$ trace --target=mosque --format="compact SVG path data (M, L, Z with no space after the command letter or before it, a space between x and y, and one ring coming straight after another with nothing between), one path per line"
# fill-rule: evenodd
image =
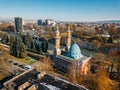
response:
M66 39L66 47L64 49L60 49L60 33L58 29L58 26L57 29L55 32L55 42L54 57L54 61L55 65L54 66L58 69L64 72L67 72L69 67L71 64L74 65L78 65L80 66L81 74L86 74L89 69L89 62L91 58L91 56L89 57L82 55L81 51L78 45L76 44L78 43L73 43L72 45L71 40L71 35L70 26L68 29ZM75 63L76 62L78 63Z

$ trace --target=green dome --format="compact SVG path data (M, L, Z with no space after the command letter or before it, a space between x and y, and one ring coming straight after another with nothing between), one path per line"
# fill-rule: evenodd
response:
M82 57L81 51L79 47L75 42L74 45L73 43L68 52L68 55L67 56L71 58L76 60Z

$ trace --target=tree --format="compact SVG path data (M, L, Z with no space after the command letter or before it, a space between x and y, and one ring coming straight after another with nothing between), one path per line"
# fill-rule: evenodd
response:
M108 54L108 58L111 62L111 66L112 68L110 69L116 68L117 71L120 75L120 50L116 51L110 51ZM111 72L113 71L112 69Z
M9 40L7 33L3 33L2 40L0 41L4 44L6 44L10 41Z
M12 35L10 35L10 44L12 44L15 40L14 36Z
M25 45L22 41L22 39L20 37L19 35L13 43L11 43L10 49L11 47L10 53L14 56L21 58L25 58L27 55L27 53Z
M45 44L44 46L44 41L42 41L41 46L42 52L44 52L44 48Z
M15 40L15 39L11 34L10 37L10 53L13 54L14 53L14 49L13 44Z
M32 41L32 38L30 34L28 33L27 32L26 39L27 48L30 49Z
M22 35L21 38L22 38L22 42L27 46L27 40L26 35Z
M95 58L96 58L97 61L100 69L101 65L102 67L102 62L104 62L106 58L104 54L102 53L97 53Z
M45 44L45 54L47 52L48 48L48 41L46 39Z
M108 43L113 43L113 39L111 35L108 40Z
M99 49L101 44L98 40L93 40L92 43L95 47L97 49Z
M21 58L25 58L27 55L26 47L25 47L24 43L20 43L20 48L19 57Z
M75 61L74 60L71 64L70 66L69 64L68 72L68 76L70 80L71 81L75 83L79 83L77 81L77 78L78 72L80 76L80 67L79 62Z
M115 64L116 56L117 52L113 51L109 52L108 56L110 61L112 62L111 67L111 71L109 72L113 72L114 64Z
M118 51L117 59L118 61L117 70L119 73L120 75L120 51Z
M47 41L42 41L41 45L41 49L43 53L46 53L48 49L48 41L46 40Z
M86 62L82 64L78 61L72 61L72 62L68 68L68 76L71 81L75 83L76 83L80 82L78 81L78 77L79 79L81 75L82 76L83 74L83 76L87 74L89 67L89 62Z
M34 43L32 40L30 49L33 49Z
M7 27L8 31L11 32L16 32L15 29L16 28L12 25L11 25Z
M41 61L41 59L35 66L35 68L38 70L42 71L51 72L49 73L53 72L53 67L52 66L53 62L51 62L50 58L43 58L45 59Z
M37 47L38 45L37 40L34 40L34 42L33 46L34 44L33 49L35 51L37 51Z
M41 53L41 46L38 42L36 49L38 52L39 53Z
M96 76L97 80L96 78L97 82L96 80L97 86L95 90L112 90L112 88L110 84L111 83L113 82L109 79L109 77L107 73L104 69L105 68L99 68L98 72L97 72Z
M110 36L109 40L108 41L109 43L113 43L113 35L116 33L116 29L115 25L110 25L112 26L108 27L108 32Z
M65 44L66 40L67 33L66 35L66 33L62 33L60 34L61 38L60 41L61 39L61 43Z

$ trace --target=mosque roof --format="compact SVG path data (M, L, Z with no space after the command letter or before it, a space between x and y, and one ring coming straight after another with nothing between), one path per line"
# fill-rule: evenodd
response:
M67 57L69 57L75 60L76 60L82 57L83 55L82 56L81 51L79 47L75 42L74 44L72 44L68 52Z

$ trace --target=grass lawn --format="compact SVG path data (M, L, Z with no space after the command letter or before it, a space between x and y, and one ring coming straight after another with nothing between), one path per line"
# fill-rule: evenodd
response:
M11 55L8 53L4 54L3 53L3 57L8 59L11 60L18 61L22 63L29 64L31 65L32 64L36 62L36 60L32 59L32 58L27 56L27 57L22 59L20 58L15 57Z

